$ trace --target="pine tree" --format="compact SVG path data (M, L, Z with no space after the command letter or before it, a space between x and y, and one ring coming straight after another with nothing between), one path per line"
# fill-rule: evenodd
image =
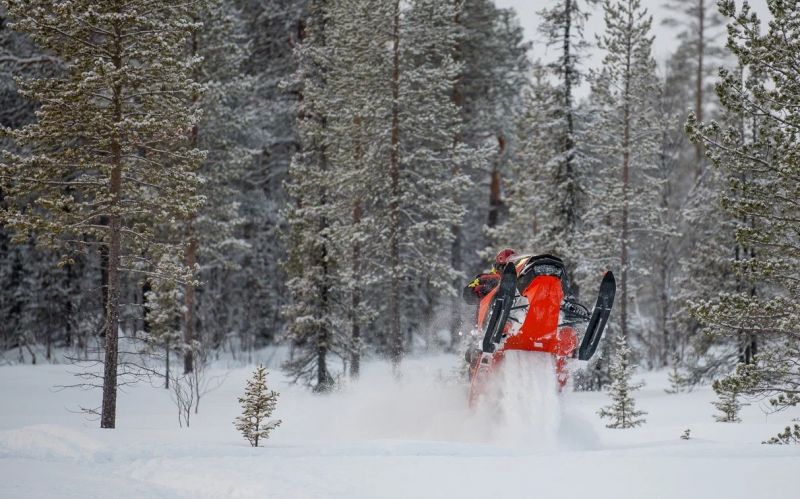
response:
M386 46L390 45L390 4L380 0L344 0L331 5L328 72L326 82L330 99L337 111L328 118L327 127L330 142L337 145L331 149L331 162L337 173L330 178L330 185L336 194L331 196L331 234L336 253L343 256L344 264L337 268L339 291L350 298L342 305L342 318L350 333L344 353L349 361L351 375L358 378L364 341L362 334L383 309L382 302L371 297L370 288L384 261L367 256L382 253L384 249L381 241L369 236L376 223L375 214L384 209L383 201L372 194L382 186L375 166L386 162L389 154L384 132L391 105L391 94L389 85L390 59L385 57Z
M143 336L150 350L154 352L163 352L165 364L164 376L165 382L165 388L170 388L169 382L173 376L171 369L171 354L174 350L182 353L187 348L184 344L180 328L182 312L183 293L181 288L176 282L169 280L153 279L145 292L146 326Z
M78 356L88 353L87 337L94 333L91 322L97 321L97 307L92 302L97 296L87 291L98 287L97 274L91 272L92 263L85 257L76 258L73 264L56 268L57 256L47 249L36 247L34 238L28 238L21 244L11 244L12 233L6 226L0 226L0 300L0 316L4 317L4 327L0 328L0 349L18 349L36 351L36 345L45 345L44 360L54 360L54 349L66 347ZM36 103L19 94L16 78L55 76L61 69L61 61L34 44L30 37L9 27L5 5L0 5L0 127L18 128L35 120ZM0 136L0 149L19 151L8 137ZM0 211L6 206L7 200L0 189Z
M195 61L185 59L182 47L191 32L201 26L191 21L184 5L163 5L155 10L149 1L68 2L55 9L48 0L5 1L15 29L30 34L34 41L64 61L67 69L63 75L24 81L21 94L41 104L37 122L6 133L27 151L21 154L3 153L3 190L12 202L3 213L3 221L23 239L30 230L38 235L37 243L61 251L63 264L72 263L75 254L99 247L107 276L105 298L105 354L101 427L115 427L120 300L126 277L132 272L167 279L188 276L175 267L157 268L160 255L175 253L175 242L158 240L153 228L161 222L188 217L198 209L201 201L195 194L197 179L195 170L204 153L188 146L189 133L197 120L197 112L189 106L189 96L202 89L188 77Z
M618 299L620 334L628 339L639 339L646 334L638 328L632 332L629 307L633 304L635 278L649 274L649 255L645 246L649 234L664 232L659 200L660 186L656 177L658 165L658 134L656 110L659 88L655 73L655 62L652 56L651 18L638 0L607 1L603 4L606 28L599 45L605 52L602 69L592 73L592 102L597 111L598 120L591 133L591 141L599 164L594 175L591 189L586 189L592 200L586 214L584 244L585 265L594 270L590 276L605 268L618 269L620 287Z
M243 410L242 415L238 416L234 422L235 427L253 447L258 447L260 441L268 439L270 432L281 424L282 420L269 420L276 407L279 393L268 389L266 381L267 370L263 365L259 365L253 373L252 378L247 382L244 396L238 398Z
M225 297L224 281L219 280L219 274L235 269L247 247L246 242L238 237L238 228L244 222L239 212L241 203L238 182L253 154L254 121L246 108L249 93L252 89L252 79L241 74L246 54L239 13L222 0L206 0L192 4L192 18L203 23L204 29L192 33L188 41L188 57L203 59L194 67L193 79L204 86L203 95L192 95L193 104L203 107L203 115L190 134L191 145L209 152L198 172L202 180L199 193L207 200L199 212L180 224L185 242L184 265L195 272L197 279L208 284L204 290L217 291ZM220 323L221 316L206 312L200 305L209 305L220 296L203 297L194 282L188 282L184 288L183 340L185 344L203 343L203 330L197 329L200 323L204 330L215 330L219 337L225 329L234 329L232 324ZM184 353L184 373L190 372L193 368L195 348L188 348Z
M680 365L680 359L678 353L676 352L673 354L672 365L668 375L668 379L670 387L664 391L669 394L676 394L684 391L687 382L686 376L681 372Z
M454 162L453 173L468 176L470 180L455 203L463 206L465 213L460 223L452 226L453 238L450 266L456 271L453 275L453 285L457 290L461 288L467 275L472 275L477 267L486 263L481 259L482 254L496 254L499 242L493 238L497 226L503 223L511 200L509 189L514 187L516 180L510 167L522 134L517 133L519 109L524 92L528 85L528 73L531 67L528 53L532 45L525 41L524 32L513 9L498 7L492 0L457 0L455 21L456 43L453 53L454 61L460 65L461 71L452 86L452 101L458 110L462 125L454 139L455 146L465 145L473 150L470 161ZM457 296L450 305L450 322L451 344L455 345L463 336L458 336L465 319L473 320L471 311L464 310L462 299Z
M660 299L662 338L672 343L670 350L678 350L690 371L692 383L709 380L732 368L736 361L725 354L711 362L704 362L709 353L707 337L699 330L699 323L691 311L693 304L714 289L729 289L735 285L729 261L734 245L731 219L721 210L715 198L722 186L719 176L706 166L703 148L688 142L684 132L678 137L671 137L672 164L667 201L676 227L676 235L664 242L664 254L669 255L659 269L670 292ZM664 92L666 110L681 122L685 121L689 106L697 116L716 117L718 104L713 91L713 82L718 66L726 60L727 52L719 44L722 22L714 2L707 0L669 0L670 16L663 23L679 29L679 44L667 62Z
M656 123L658 134L657 172L655 176L658 187L657 204L660 216L661 232L648 234L647 248L650 255L649 266L656 285L648 286L654 305L653 314L655 318L654 337L650 339L650 359L654 367L662 367L682 361L683 344L677 331L674 313L675 303L673 284L679 269L678 260L675 256L673 246L680 236L678 220L679 211L675 196L679 170L681 152L685 149L686 138L679 124L683 111L670 95L667 80L663 79L660 83L656 113L659 118Z
M716 42L720 34L720 27L725 23L716 8L716 2L709 0L669 0L667 6L672 13L678 13L679 17L667 17L663 23L671 27L682 27L679 36L681 43L677 53L680 57L684 57L693 72L693 111L699 122L703 120L705 108L708 100L709 86L708 77L713 74L716 68L707 62L725 55ZM699 144L695 144L695 152L696 178L702 176L704 160L703 147Z
M285 329L285 317L281 312L290 299L286 261L288 257L286 208L293 202L286 187L292 158L301 146L298 134L298 114L303 84L292 76L297 72L300 58L296 57L296 50L306 34L309 0L234 0L225 4L234 4L238 12L232 12L234 32L242 24L246 46L241 67L248 89L245 96L235 104L242 105L244 109L229 109L236 114L236 121L248 129L242 131L253 142L244 142L253 149L249 161L243 166L236 184L242 221L236 232L237 237L247 242L250 250L236 252L238 268L218 269L200 278L217 280L225 287L224 300L201 294L198 314L212 313L227 320L232 325L217 324L214 331L208 331L206 317L199 317L216 346L228 340L248 355L266 343L279 340Z
M553 128L554 116L549 113L558 97L556 88L548 81L547 68L537 61L533 66L531 86L523 94L517 119L515 142L517 145L509 161L506 192L507 217L500 225L488 231L490 238L498 247L527 248L547 248L547 242L540 239L542 228L541 212L547 201L546 193L549 189L547 173L550 167L549 161L558 155L558 145Z
M728 48L736 55L740 64L755 78L743 78L742 71L721 71L717 93L730 118L728 127L716 122L700 124L695 117L690 117L687 128L691 138L704 144L711 162L724 178L728 188L722 197L722 207L737 220L736 242L747 251L747 257L732 262L742 284L732 292L710 294L696 308L696 313L713 337L727 339L750 369L742 392L749 396L770 396L776 408L796 405L800 400L796 395L800 380L796 366L800 353L796 337L800 311L800 285L796 277L800 259L800 250L796 235L800 229L796 199L800 198L800 148L796 124L800 118L795 102L800 96L800 86L795 78L786 78L800 64L800 23L796 14L800 8L797 0L768 2L772 18L767 33L761 34L761 23L746 3L738 12L734 2L720 2L720 11L729 18ZM755 123L743 131L738 116Z
M293 346L293 357L283 366L293 378L311 384L316 392L326 392L332 389L335 381L328 366L330 354L342 355L342 340L338 326L340 318L335 307L333 288L336 278L337 257L332 238L332 224L334 192L329 183L332 174L331 151L327 127L331 111L327 83L329 64L327 57L330 14L330 3L324 0L312 1L306 31L306 37L298 48L299 68L295 77L303 87L298 118L298 132L303 149L294 156L289 173L288 193L294 198L295 207L287 210L288 231L287 244L290 250L287 268L290 278L287 284L292 296L292 302L283 309L289 322L287 336Z
M647 421L641 417L648 413L637 410L631 392L640 389L644 384L631 384L631 377L636 366L630 363L630 349L627 345L625 337L617 334L615 357L611 367L612 384L610 389L612 404L602 409L598 413L601 418L607 418L613 420L605 426L609 428L630 428L638 426Z
M712 387L719 399L711 404L722 414L713 416L717 422L740 422L739 413L743 404L739 400L741 393L741 387L736 377L727 377L713 382Z
M458 3L429 0L413 0L403 14L400 27L399 96L398 123L399 141L399 193L400 235L398 279L395 283L400 291L401 334L408 330L417 330L434 319L435 310L456 294L453 288L452 248L455 236L451 228L462 223L464 210L460 202L470 181L463 170L453 170L453 165L473 165L477 160L473 149L454 140L463 132L463 120L452 98L453 85L462 71L462 64L455 60L454 51L457 44L456 20L460 12ZM424 270L419 267L420 258L425 261ZM392 221L390 202L389 227Z
M548 45L558 47L559 53L558 58L548 66L558 82L557 88L559 94L552 110L547 112L553 116L553 128L558 145L558 154L553 158L546 158L551 170L545 175L549 182L547 199L541 207L542 231L542 240L547 242L545 247L565 259L571 279L574 294L578 294L578 282L575 277L577 262L584 260L576 245L583 215L583 184L588 164L583 150L584 142L581 131L586 117L575 103L574 92L581 81L580 60L587 46L582 33L587 15L581 0L558 0L553 7L540 11L543 21L540 30L546 38Z
M800 444L800 424L795 424L792 426L787 426L784 431L766 441L762 442L763 444L778 445L789 445L793 444L796 445Z

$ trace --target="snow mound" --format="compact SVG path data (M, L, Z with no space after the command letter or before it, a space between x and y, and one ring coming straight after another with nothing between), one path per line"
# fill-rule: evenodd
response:
M103 445L84 433L56 425L36 425L13 430L0 432L0 457L27 458L41 460L90 460Z

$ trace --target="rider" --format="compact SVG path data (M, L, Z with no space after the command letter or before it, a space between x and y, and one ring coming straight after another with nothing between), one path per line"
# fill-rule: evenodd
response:
M497 253L494 263L489 272L478 274L463 290L462 296L465 302L471 305L478 305L482 299L494 290L499 284L503 270L506 264L513 263L509 261L518 254L512 248L506 248ZM480 348L472 346L465 354L465 359L468 363L472 364L475 359L480 356L481 352ZM476 319L479 311L476 307Z
M494 264L489 272L477 275L464 289L462 295L464 301L470 304L477 304L499 284L503 269L510 259L517 255L514 249L506 248L501 251L496 255Z

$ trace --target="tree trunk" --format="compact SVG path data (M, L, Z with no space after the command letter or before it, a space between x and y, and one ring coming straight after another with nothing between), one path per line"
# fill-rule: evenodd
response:
M108 274L109 261L108 246L102 244L99 248L100 265L101 275L101 306L104 311L108 309L108 287L109 283ZM101 225L110 226L108 217L101 217L100 222ZM105 323L104 328L100 333L101 337L105 337L106 334Z
M169 341L165 341L165 388L168 389L170 388L170 348Z
M499 220L499 215L503 204L501 196L501 178L500 169L503 156L505 152L505 138L501 135L497 135L498 147L498 154L491 173L489 211L487 223L488 227L496 227Z
M72 298L73 298L73 294L72 283L74 282L75 276L73 265L66 265L65 282L65 289L67 294L64 309L64 318L63 318L65 329L65 346L72 347L74 343L73 318L74 306ZM78 289L78 294L83 290Z
M333 380L327 368L327 355L331 338L331 332L326 324L318 332L318 336L316 340L317 352L316 356L317 370L317 383L313 390L319 392L327 392L332 388ZM327 240L321 248L321 263L323 271L323 284L320 293L321 306L323 315L328 318L330 312L329 307L329 286L330 278L329 274ZM325 227L326 223L323 218L321 225Z
M451 266L455 273L461 272L463 267L462 254L462 241L463 237L460 224L455 224L450 228L453 238L451 248ZM450 314L450 347L454 349L459 342L459 334L462 323L462 305L459 298L455 298L452 303ZM463 93L460 85L463 77L463 73L455 79L452 89L452 101L461 115L462 123L467 122L464 116ZM462 61L462 39L458 36L453 52L453 60L458 63ZM454 19L455 26L462 27L460 4L461 0L453 0L457 10ZM454 152L463 140L460 129L453 138L453 148ZM454 177L460 173L461 166L455 160L451 170ZM462 284L456 277L453 282L454 289L459 290ZM462 206L461 200L457 194L454 198L455 205Z
M568 182L566 205L566 234L571 247L571 236L574 232L576 221L577 201L576 182L573 162L574 158L574 123L572 93L573 82L575 77L571 53L571 28L572 14L574 7L573 0L566 0L564 10L565 20L563 38L563 58L564 112L567 125L564 147L565 158L564 163L564 171Z
M356 237L352 245L352 261L353 283L351 291L351 309L350 313L351 327L350 356L350 378L358 378L360 374L361 344L361 333L359 312L361 297L360 276L362 271L361 258L361 247ZM361 116L357 116L353 119L356 130L355 147L353 153L355 163L359 168L363 167L364 149L364 138ZM361 222L363 214L361 199L356 199L353 204L352 218L353 226L358 227Z
M697 66L696 73L695 114L698 122L703 122L703 116L704 72L705 29L705 0L698 0L697 20L698 26ZM695 141L695 153L697 165L697 170L696 174L698 178L703 174L704 166L703 155L704 157L702 141Z
M118 214L114 213L110 216L109 235L108 270L108 299L106 312L105 339L105 355L102 410L101 423L101 428L115 428L117 376L118 344L119 310L120 282L119 268L121 256L121 220ZM112 209L116 208L118 204L121 190L121 147L117 142L112 144L112 154L114 158L115 165L112 171L111 182Z
M400 308L400 296L401 282L399 241L400 237L400 191L399 125L400 31L400 0L394 0L393 25L392 41L393 67L391 84L392 88L392 110L390 164L389 168L390 184L389 225L389 260L390 278L388 294L389 352L395 374L399 374L399 367L403 351L403 339L401 327Z
M358 378L360 374L361 342L361 338L360 319L358 311L360 307L360 287L358 281L361 271L361 251L360 246L357 242L353 244L352 252L353 254L352 266L354 281L351 298L351 333L350 374L352 378ZM355 226L361 222L362 214L361 202L355 202L353 210L353 222Z
M184 294L185 305L184 318L184 374L192 373L194 365L195 317L195 285L193 279L185 285ZM192 272L194 278L194 271L197 261L197 253L198 243L194 226L196 216L192 214L187 223L187 246L185 252L185 264ZM195 123L190 132L190 147L194 148L198 146L199 127ZM198 45L197 32L193 31L191 37L190 55L195 58L198 54ZM196 105L200 97L195 94L192 98L192 106ZM199 81L199 74L195 74L195 79Z
M108 276L105 330L105 348L103 394L101 417L101 428L114 428L116 415L119 311L119 304L121 281L120 276L122 219L118 212L122 189L122 156L121 139L118 131L114 133L111 145L111 159L112 169L109 187L110 191L110 213L109 217L107 274ZM112 95L114 122L118 124L122 123L122 106L123 100L121 84L114 84ZM114 26L114 54L112 61L116 69L122 69L122 42L119 27Z
M677 345L672 345L670 338L670 332L668 327L670 298L669 293L668 256L669 244L665 243L662 250L664 255L659 270L660 283L659 304L659 325L661 341L661 359L659 367L666 367L670 361L673 349L677 350Z
M622 199L623 206L622 213L621 246L621 295L620 299L621 311L621 335L629 341L628 326L628 313L627 308L628 302L629 230L629 194L631 150L631 117L630 98L632 74L632 50L630 34L629 33L626 42L626 60L623 102L623 152ZM633 24L633 12L629 10L628 15L629 26Z
M185 285L184 294L185 307L184 314L184 375L193 372L194 357L195 325L195 288L194 283L190 282ZM196 263L197 241L196 237L194 236L193 221L190 221L188 227L188 243L185 253L185 262L188 268L194 269Z
M574 0L565 0L564 9L565 18L563 35L562 72L564 91L563 112L567 127L564 139L563 149L564 159L563 171L567 186L564 195L563 211L564 211L563 243L570 251L574 246L574 235L577 230L578 213L577 186L577 177L574 167L575 146L574 139L574 115L572 89L575 78L574 69L572 62L572 14L575 7ZM579 287L574 277L576 262L567 260L567 269L572 288L569 293L579 296ZM574 255L565 255L569 257Z

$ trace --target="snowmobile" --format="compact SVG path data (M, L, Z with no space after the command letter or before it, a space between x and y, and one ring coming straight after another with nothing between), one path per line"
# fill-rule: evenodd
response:
M479 304L477 323L482 339L481 345L467 353L470 364L469 404L474 407L493 371L500 365L505 351L516 350L548 353L554 356L559 388L563 388L567 381L566 359L574 357L587 362L597 350L612 308L616 286L613 273L608 270L603 277L595 306L591 312L572 297L567 273L562 260L554 256L545 254L536 256L519 256L512 259L505 266L498 286L484 297ZM582 340L578 346L576 326L586 325Z

